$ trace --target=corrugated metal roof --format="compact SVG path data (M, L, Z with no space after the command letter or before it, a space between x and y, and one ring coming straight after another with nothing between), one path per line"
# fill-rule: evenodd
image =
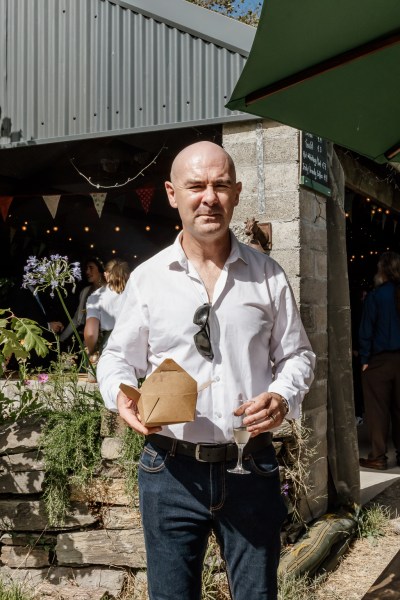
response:
M254 33L254 29L181 0L5 0L0 0L0 123L4 125L0 143L3 147L20 143L40 143L151 130L155 128L167 128L250 117L228 111L224 106L242 70ZM243 32L243 51L239 53L241 33ZM221 33L220 43L216 38L218 27Z

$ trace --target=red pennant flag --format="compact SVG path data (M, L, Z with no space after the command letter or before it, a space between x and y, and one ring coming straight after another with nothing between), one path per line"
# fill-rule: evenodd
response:
M145 212L148 213L154 196L155 188L154 186L146 186L148 187L139 188L135 190L140 200L142 206Z
M7 196L0 196L0 208L3 220L4 221L6 221L7 216L10 205L13 199L13 197Z

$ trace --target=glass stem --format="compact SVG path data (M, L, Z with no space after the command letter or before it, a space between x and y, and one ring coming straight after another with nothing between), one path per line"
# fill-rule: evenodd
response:
M244 444L238 444L238 467L241 469L243 469L242 461L243 455Z

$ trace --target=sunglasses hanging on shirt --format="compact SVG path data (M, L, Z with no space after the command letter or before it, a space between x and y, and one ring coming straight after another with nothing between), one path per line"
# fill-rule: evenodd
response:
M211 307L211 303L205 303L195 310L193 319L193 323L201 328L194 336L194 342L197 350L202 356L209 359L213 359L214 356L210 339L210 331L209 318Z

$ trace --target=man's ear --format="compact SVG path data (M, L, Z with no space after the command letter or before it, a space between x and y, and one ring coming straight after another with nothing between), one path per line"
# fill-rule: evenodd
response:
M241 182L237 182L236 185L236 194L234 204L234 206L237 206L239 203L240 194L242 190L242 184Z
M169 202L172 208L177 208L177 205L175 199L175 192L174 187L172 183L168 181L165 182L165 187Z

